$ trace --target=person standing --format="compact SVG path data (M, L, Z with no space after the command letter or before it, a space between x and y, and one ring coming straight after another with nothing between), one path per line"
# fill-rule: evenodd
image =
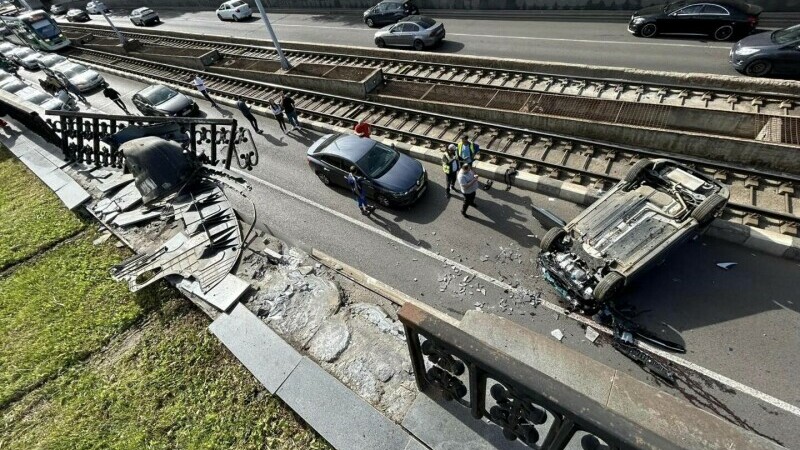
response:
M477 207L475 203L476 194L479 186L478 180L478 176L472 169L470 164L466 163L461 166L461 168L458 173L458 181L462 192L464 196L463 206L461 212L462 216L468 217L467 210L469 206Z
M474 141L474 139L471 143L465 133L457 147L457 155L459 160L462 164L465 163L472 165L474 162L476 156L480 150L478 145Z
M244 116L250 123L253 128L257 133L261 134L262 132L258 126L257 120L252 113L250 108L241 96L239 96L236 103L237 107Z
M365 119L363 119L357 123L354 128L354 132L360 137L365 138L370 138L371 134L371 126L367 123Z
M281 104L290 124L293 124L293 129L302 129L300 122L299 124L298 115L295 107L295 103L292 97L283 93L281 95Z
M283 110L281 106L277 104L274 100L270 99L269 102L270 108L276 120L279 124L280 129L286 134L287 130L284 118Z
M358 175L358 170L355 166L351 166L346 180L356 197L357 204L363 215L367 215L376 208L367 204L366 197L366 193L363 184L364 178Z
M109 86L106 86L103 91L103 95L107 98L111 100L127 114L130 114L125 104L122 100L118 91Z
M216 103L210 96L207 91L207 87L206 87L203 79L197 74L194 80L194 84L199 92L210 102L212 107L217 107Z
M456 156L456 146L453 144L449 144L446 149L442 157L442 166L443 170L446 175L446 198L450 198L451 194L451 189L455 189L455 185L459 169L459 162Z
M82 93L78 87L74 84L66 77L62 76L63 77L59 77L59 81L64 85L68 92L76 96L80 101L86 105L91 105L86 98Z

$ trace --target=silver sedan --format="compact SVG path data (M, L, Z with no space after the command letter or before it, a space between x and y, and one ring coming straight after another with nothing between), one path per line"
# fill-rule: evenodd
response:
M375 33L375 43L378 47L393 46L412 47L418 51L437 44L445 38L445 30L443 24L437 22L433 19L422 16L411 16L400 20L397 24L392 25L382 29Z

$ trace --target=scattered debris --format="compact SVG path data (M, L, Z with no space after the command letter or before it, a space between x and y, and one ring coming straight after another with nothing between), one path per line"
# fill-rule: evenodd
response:
M594 343L600 335L598 331L589 326L587 326L585 332L585 336L590 342Z
M564 337L564 336L563 332L559 329L554 329L550 334L556 339L560 342Z
M735 262L724 262L722 263L717 263L717 266L725 270L727 270L732 267L736 266L738 264Z
M100 245L106 242L111 237L111 233L109 232L104 232L101 236L95 239L92 243L94 246Z

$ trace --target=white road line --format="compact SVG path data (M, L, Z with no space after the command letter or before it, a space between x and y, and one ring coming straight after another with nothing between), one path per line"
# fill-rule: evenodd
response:
M232 171L246 178L320 210L328 213L357 226L439 261L455 267L462 271L473 275L499 287L511 291L518 292L517 289L484 273L478 272L460 263L408 242L393 235L386 231L362 222L293 192L273 184L244 171L233 168ZM638 346L675 364L692 370L731 388L756 398L763 402L800 417L800 408L763 392L679 357L673 354L654 347L645 343L637 342ZM608 334L612 334L612 330L598 324L589 318L576 314L567 314L565 309L553 303L542 301L542 305L550 309L580 322L598 329Z

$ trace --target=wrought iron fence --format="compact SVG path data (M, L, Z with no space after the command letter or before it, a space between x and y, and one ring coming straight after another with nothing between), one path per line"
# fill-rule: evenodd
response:
M237 144L251 140L242 129L237 129L237 121L233 119L223 119L113 115L99 113L64 111L47 111L47 116L55 116L55 120L48 118L47 122L57 138L56 145L60 146L67 162L80 162L98 167L107 166L122 168L124 164L124 157L119 150L120 145L129 140L145 136L160 136L179 142L187 153L197 158L205 164L216 165L222 162L227 170L236 157L242 167L241 158L249 156L235 154ZM220 153L224 153L223 160L219 159Z
M399 317L405 328L406 338L419 391L447 401L454 401L469 409L474 419L488 418L508 440L518 440L531 448L551 450L580 447L587 449L601 448L620 449L670 449L678 446L606 409L599 403L535 369L514 359L461 330L411 304L406 304L400 310Z

